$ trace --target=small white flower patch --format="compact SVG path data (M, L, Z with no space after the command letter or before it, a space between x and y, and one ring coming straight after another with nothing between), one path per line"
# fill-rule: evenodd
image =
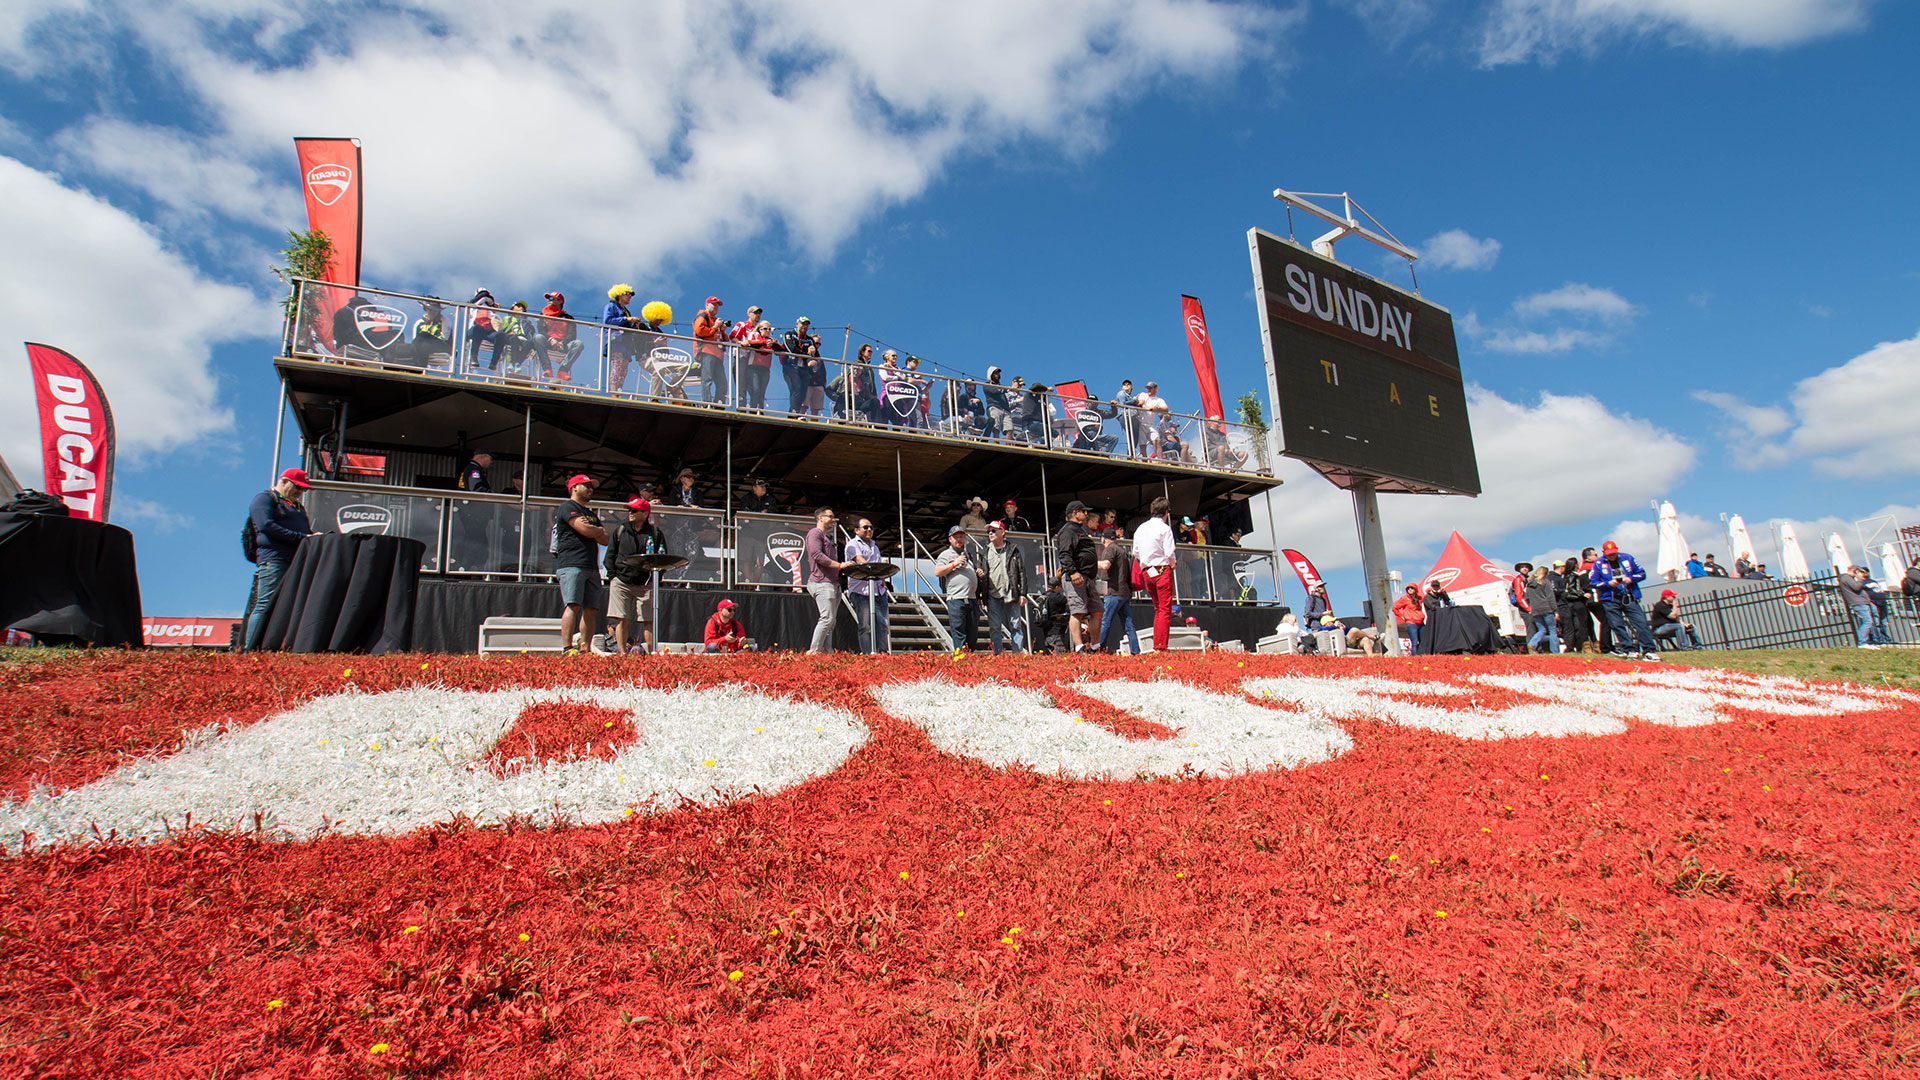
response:
M1902 704L1904 695L1859 687L1829 688L1789 679L1724 672L1661 670L1648 672L1604 673L1570 676L1518 675L1476 675L1472 681L1566 704L1606 716L1671 726L1698 726L1726 721L1726 707L1783 715L1817 716L1883 709Z
M1179 775L1226 776L1278 767L1287 768L1329 760L1352 747L1345 731L1323 718L1264 709L1240 699L1171 681L1140 682L1119 680L1075 684L1074 690L1175 731L1169 739L1126 739L1092 722L1078 722L1043 693L991 681L966 687L938 678L875 688L874 697L885 711L925 728L937 749L999 767L1022 766L1071 779L1154 777Z
M1362 717L1474 739L1492 739L1534 735L1553 736L1620 734L1627 725L1616 717L1562 704L1526 704L1500 709L1481 708L1468 688L1437 682L1407 682L1371 676L1343 678L1256 678L1243 681L1242 690L1254 699L1287 706L1327 718ZM1398 699L1409 695L1465 698L1457 709Z
M867 738L866 726L844 710L778 698L737 685L711 689L569 688L475 692L416 687L378 694L350 692L323 697L252 725L216 733L197 733L174 755L134 762L95 782L63 793L37 792L22 802L0 806L0 843L17 852L24 832L41 844L81 843L112 832L127 840L155 840L189 823L219 830L251 830L258 816L266 835L297 840L325 833L396 834L463 816L486 825L517 817L533 822L601 823L686 802L712 805L756 792L773 793L838 768ZM574 702L632 713L638 739L610 759L516 762L504 777L493 774L484 761L527 706L543 702Z

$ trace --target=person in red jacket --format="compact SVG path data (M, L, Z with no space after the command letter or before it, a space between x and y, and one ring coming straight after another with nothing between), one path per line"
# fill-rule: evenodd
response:
M704 632L705 653L737 652L746 647L746 632L743 624L734 614L734 601L723 599L718 602L716 611L707 621Z
M1392 607L1394 619L1405 632L1412 647L1417 651L1420 645L1425 618L1423 602L1418 585L1407 585L1401 598L1396 599Z

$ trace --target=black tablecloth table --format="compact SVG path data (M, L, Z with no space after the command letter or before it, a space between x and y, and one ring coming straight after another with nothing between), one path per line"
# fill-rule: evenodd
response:
M416 539L387 535L323 533L304 538L284 573L263 633L262 649L298 652L363 652L377 655L411 650L414 612L424 544Z
M1417 654L1480 653L1494 653L1500 650L1501 642L1498 624L1482 607L1476 605L1429 609Z
M123 645L137 647L143 643L142 610L131 534L126 529L77 517L24 514L0 511L0 628L18 628L54 642L76 641L99 646Z

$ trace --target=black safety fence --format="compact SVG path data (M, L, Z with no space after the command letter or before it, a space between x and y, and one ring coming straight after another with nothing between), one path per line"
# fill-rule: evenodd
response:
M1856 620L1839 593L1832 570L1806 581L1753 583L1742 580L1740 586L1689 597L1680 603L1676 616L1690 625L1705 647L1730 649L1843 647L1857 645ZM1910 645L1920 643L1920 615L1911 599L1899 594L1896 586L1876 608L1874 643Z

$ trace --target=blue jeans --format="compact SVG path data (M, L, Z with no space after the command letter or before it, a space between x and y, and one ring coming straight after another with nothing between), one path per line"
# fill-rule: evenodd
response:
M1400 629L1407 634L1408 639L1411 649L1417 653L1422 637L1423 624L1399 623Z
M1118 652L1122 627L1131 652L1137 655L1141 652L1130 600L1114 595L1109 595L1103 598L1103 635L1100 646Z
M1657 651L1657 646L1652 637L1646 612L1634 598L1616 593L1606 599L1604 607L1613 633L1613 644L1616 650L1631 651L1637 643L1640 652L1653 653Z
M1672 639L1678 648L1685 650L1693 650L1701 647L1699 642L1687 630L1683 624L1676 622L1667 624L1653 629L1653 634L1656 639Z
M890 652L889 604L885 595L871 596L850 590L846 595L854 611L860 651L864 653L883 653ZM868 626L869 613L872 618L872 632Z
M269 558L263 549L257 567L244 617L243 649L252 650L259 647L264 637L268 616L278 591L281 578L287 566L287 561Z
M972 597L965 599L950 599L946 601L949 633L954 649L971 649L974 645L978 630L978 602Z
M1553 653L1562 652L1554 615L1532 615L1535 628L1528 642L1529 647L1537 649L1544 645Z
M1003 600L988 594L987 601L989 636L993 654L998 655L1002 650L1002 635L1006 638L1008 650L1022 654L1027 651L1019 600Z
M1857 645L1864 646L1871 643L1871 637L1875 624L1875 610L1871 604L1853 605L1850 609L1856 624Z

